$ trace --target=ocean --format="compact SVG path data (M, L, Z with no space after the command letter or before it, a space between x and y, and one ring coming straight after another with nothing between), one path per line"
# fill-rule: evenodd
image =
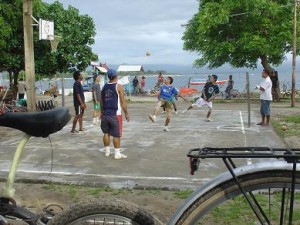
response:
M174 80L173 85L178 89L189 86L189 82L190 80L195 81L207 81L208 73L195 73L193 74L181 74L163 75L166 76L172 76ZM157 82L157 75L131 74L127 74L128 76L129 84L124 85L124 90L128 93L132 91L132 81L134 76L136 75L140 78L145 75L145 91L150 92L154 87ZM61 94L62 86L62 79L58 77L57 81L45 79L36 81L36 93L40 95L44 91L50 88L52 83L56 82L58 86ZM246 73L236 72L230 73L233 77L234 83L234 88L242 92L246 91ZM283 74L279 74L279 80L281 90L285 85L287 90L291 90L292 78L291 74L285 73L287 74L281 73ZM261 72L257 73L249 73L250 91L254 90L256 85L260 83L262 79L261 76ZM64 78L64 87L66 95L71 94L74 81L73 78ZM218 74L218 80L228 80L229 73L226 74ZM4 86L8 85L8 81L2 78L0 72L0 86ZM300 89L300 81L296 79L296 89ZM219 85L221 91L225 90L227 83L223 85ZM202 89L203 85L198 85L196 86L190 86L192 88ZM102 87L106 81L105 75L103 78L101 83ZM122 79L123 75L118 78Z

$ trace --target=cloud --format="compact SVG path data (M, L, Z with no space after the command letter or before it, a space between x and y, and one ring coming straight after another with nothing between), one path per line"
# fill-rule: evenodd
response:
M100 0L89 0L85 1L77 0L58 0L66 7L69 5L79 9L81 15L86 14L93 18L96 28L97 34L95 38L95 43L92 47L94 52L98 55L101 62L105 62L109 64L120 64L124 63L131 64L167 64L171 63L180 64L192 64L196 57L196 54L188 52L182 50L183 46L182 35L184 31L181 25L187 23L198 10L198 0ZM152 55L148 57L145 55L148 50ZM43 0L52 4L55 0Z

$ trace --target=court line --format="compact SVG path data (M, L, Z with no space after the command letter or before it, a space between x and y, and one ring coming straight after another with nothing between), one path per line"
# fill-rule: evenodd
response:
M189 179L182 177L161 177L133 176L113 175L94 174L74 172L70 172L56 171L58 172L52 171L53 172L48 171L44 171L38 170L39 171L33 170L18 170L18 173L23 172L23 173L34 174L38 174L55 175L74 176L78 176L80 175L93 177L108 178L128 179L145 180L164 180L175 181L179 181L192 182L190 181L196 182L203 181L207 182L208 181L212 179L210 178L200 178L202 179L195 178ZM1 172L8 172L8 170L1 170Z

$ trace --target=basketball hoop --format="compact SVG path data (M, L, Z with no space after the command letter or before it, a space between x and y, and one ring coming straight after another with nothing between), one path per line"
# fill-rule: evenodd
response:
M48 35L48 40L50 40L51 48L51 52L54 53L57 51L57 47L59 43L60 39L61 41L61 36L53 35Z

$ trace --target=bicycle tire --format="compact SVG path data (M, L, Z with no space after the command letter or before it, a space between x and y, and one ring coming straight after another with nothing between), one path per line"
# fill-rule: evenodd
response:
M239 188L234 179L231 179L205 192L189 205L189 207L182 213L177 221L168 224L185 225L192 225L199 224L202 218L212 210L226 201L236 197L243 194ZM290 187L291 183L292 171L282 170L277 170L273 171L262 171L248 174L238 177L242 185L247 192L254 191L263 190L271 188L285 188ZM296 171L296 190L300 190L300 171Z
M98 199L86 201L81 202L72 206L67 209L62 211L62 213L55 215L48 225L73 225L88 224L84 221L93 221L98 222L95 224L113 224L136 225L162 225L162 223L155 217L151 215L145 210L141 208L130 202L122 200L108 198L110 199Z

